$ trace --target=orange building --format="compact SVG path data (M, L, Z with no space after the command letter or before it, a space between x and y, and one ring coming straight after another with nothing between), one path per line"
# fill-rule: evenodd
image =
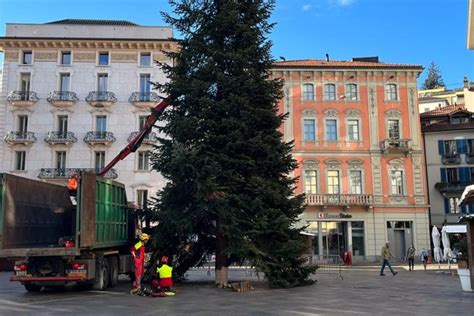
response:
M377 56L343 61L301 60L276 62L273 66L272 77L284 79L284 96L279 104L280 111L289 115L281 128L286 141L294 141L293 154L299 165L294 175L299 177L296 193L306 193L307 206L301 220L311 238L312 254L322 256L340 256L349 250L356 261L371 261L376 260L384 243L391 240L394 254L399 259L404 257L411 242L419 252L423 247L429 249L429 217L426 193L425 169L417 100L417 78L423 69L420 65L387 64L379 62Z

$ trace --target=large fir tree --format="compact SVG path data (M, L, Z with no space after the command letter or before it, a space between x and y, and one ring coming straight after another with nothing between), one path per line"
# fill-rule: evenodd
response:
M174 61L174 66L163 66L171 82L161 87L165 93L172 96L171 107L163 114L166 124L161 130L168 137L162 138L152 158L154 167L169 181L157 197L155 215L160 224L155 234L155 243L161 252L175 257L176 273L182 276L190 267L200 264L206 255L216 254L216 285L227 286L227 269L230 264L248 260L264 273L270 285L276 287L289 287L311 283L309 277L314 268L304 266L301 257L304 247L299 228L294 228L303 209L303 196L292 196L296 180L290 176L296 165L291 155L291 144L283 142L279 128L284 117L277 112L277 102L281 95L282 82L268 78L272 60L270 53L271 44L266 38L272 27L268 20L275 1L236 0L170 1L175 15L164 14L165 20L183 35L179 52L169 54Z
M444 83L439 68L436 63L432 61L429 66L427 76L423 84L422 89L426 90L427 89L432 89L444 86Z

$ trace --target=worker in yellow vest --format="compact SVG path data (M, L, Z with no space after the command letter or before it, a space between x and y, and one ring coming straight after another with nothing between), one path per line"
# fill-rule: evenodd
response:
M166 256L162 256L161 261L160 259L161 264L157 269L156 271L159 277L158 286L159 284L158 290L157 288L158 292L153 296L173 296L175 293L170 289L173 285L172 276L172 272L173 268L172 267L168 265L168 257Z
M132 286L136 289L141 289L141 279L143 275L144 271L145 251L145 245L148 241L150 237L147 233L142 233L139 238L140 239L131 249L131 253L134 258L134 264L135 280Z

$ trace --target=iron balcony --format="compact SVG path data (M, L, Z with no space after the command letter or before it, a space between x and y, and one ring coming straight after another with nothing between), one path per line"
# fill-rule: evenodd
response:
M129 102L133 103L135 106L140 107L151 107L158 103L161 99L156 92L133 92L129 98Z
M89 131L84 138L84 142L88 143L90 145L100 144L109 145L116 141L116 139L113 134L112 132L102 131Z
M345 206L354 206L358 205L365 206L371 206L374 204L373 199L373 195L367 194L306 194L306 199L305 203L308 205L319 205L324 206L328 205Z
M31 91L11 91L7 96L7 101L11 104L15 106L24 107L31 106L39 100L35 92Z
M63 144L68 145L77 142L77 138L75 137L73 132L54 131L50 131L47 135L44 140L51 145L59 144Z
M89 172L98 173L98 169L88 168L41 168L37 178L44 179L70 179L73 175L77 174L81 171L85 171ZM104 176L104 178L111 179L115 179L118 177L117 173L114 169L110 169Z
M37 140L33 132L23 131L11 131L6 134L4 141L10 145L17 144L23 144L28 145L33 143L37 141Z
M113 92L105 91L91 91L86 98L86 102L88 102L91 106L98 107L108 107L117 102L117 98L116 98L114 93Z
M465 160L467 164L474 164L474 153L466 153L465 156Z
M442 194L462 194L466 186L473 184L470 182L439 182L435 184L435 188Z
M155 132L150 132L143 140L142 144L147 144L151 145L155 144L158 140ZM132 132L128 138L128 142L129 142L138 135L139 132Z
M78 98L76 94L76 93L68 91L53 91L51 92L50 92L47 98L48 102L55 106L62 107L68 107L73 105L80 100Z
M459 164L461 163L461 159L459 154L443 154L441 160L443 164Z
M410 154L412 150L411 139L384 139L381 145L382 153L386 154L389 153L402 153L406 155Z

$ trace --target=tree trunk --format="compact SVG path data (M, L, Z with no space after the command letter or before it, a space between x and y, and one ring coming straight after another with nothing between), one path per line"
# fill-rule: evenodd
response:
M217 221L217 225L216 248L215 274L215 283L219 288L223 288L227 287L228 283L228 259L225 251L227 247L227 240L225 236L219 230L219 221Z

